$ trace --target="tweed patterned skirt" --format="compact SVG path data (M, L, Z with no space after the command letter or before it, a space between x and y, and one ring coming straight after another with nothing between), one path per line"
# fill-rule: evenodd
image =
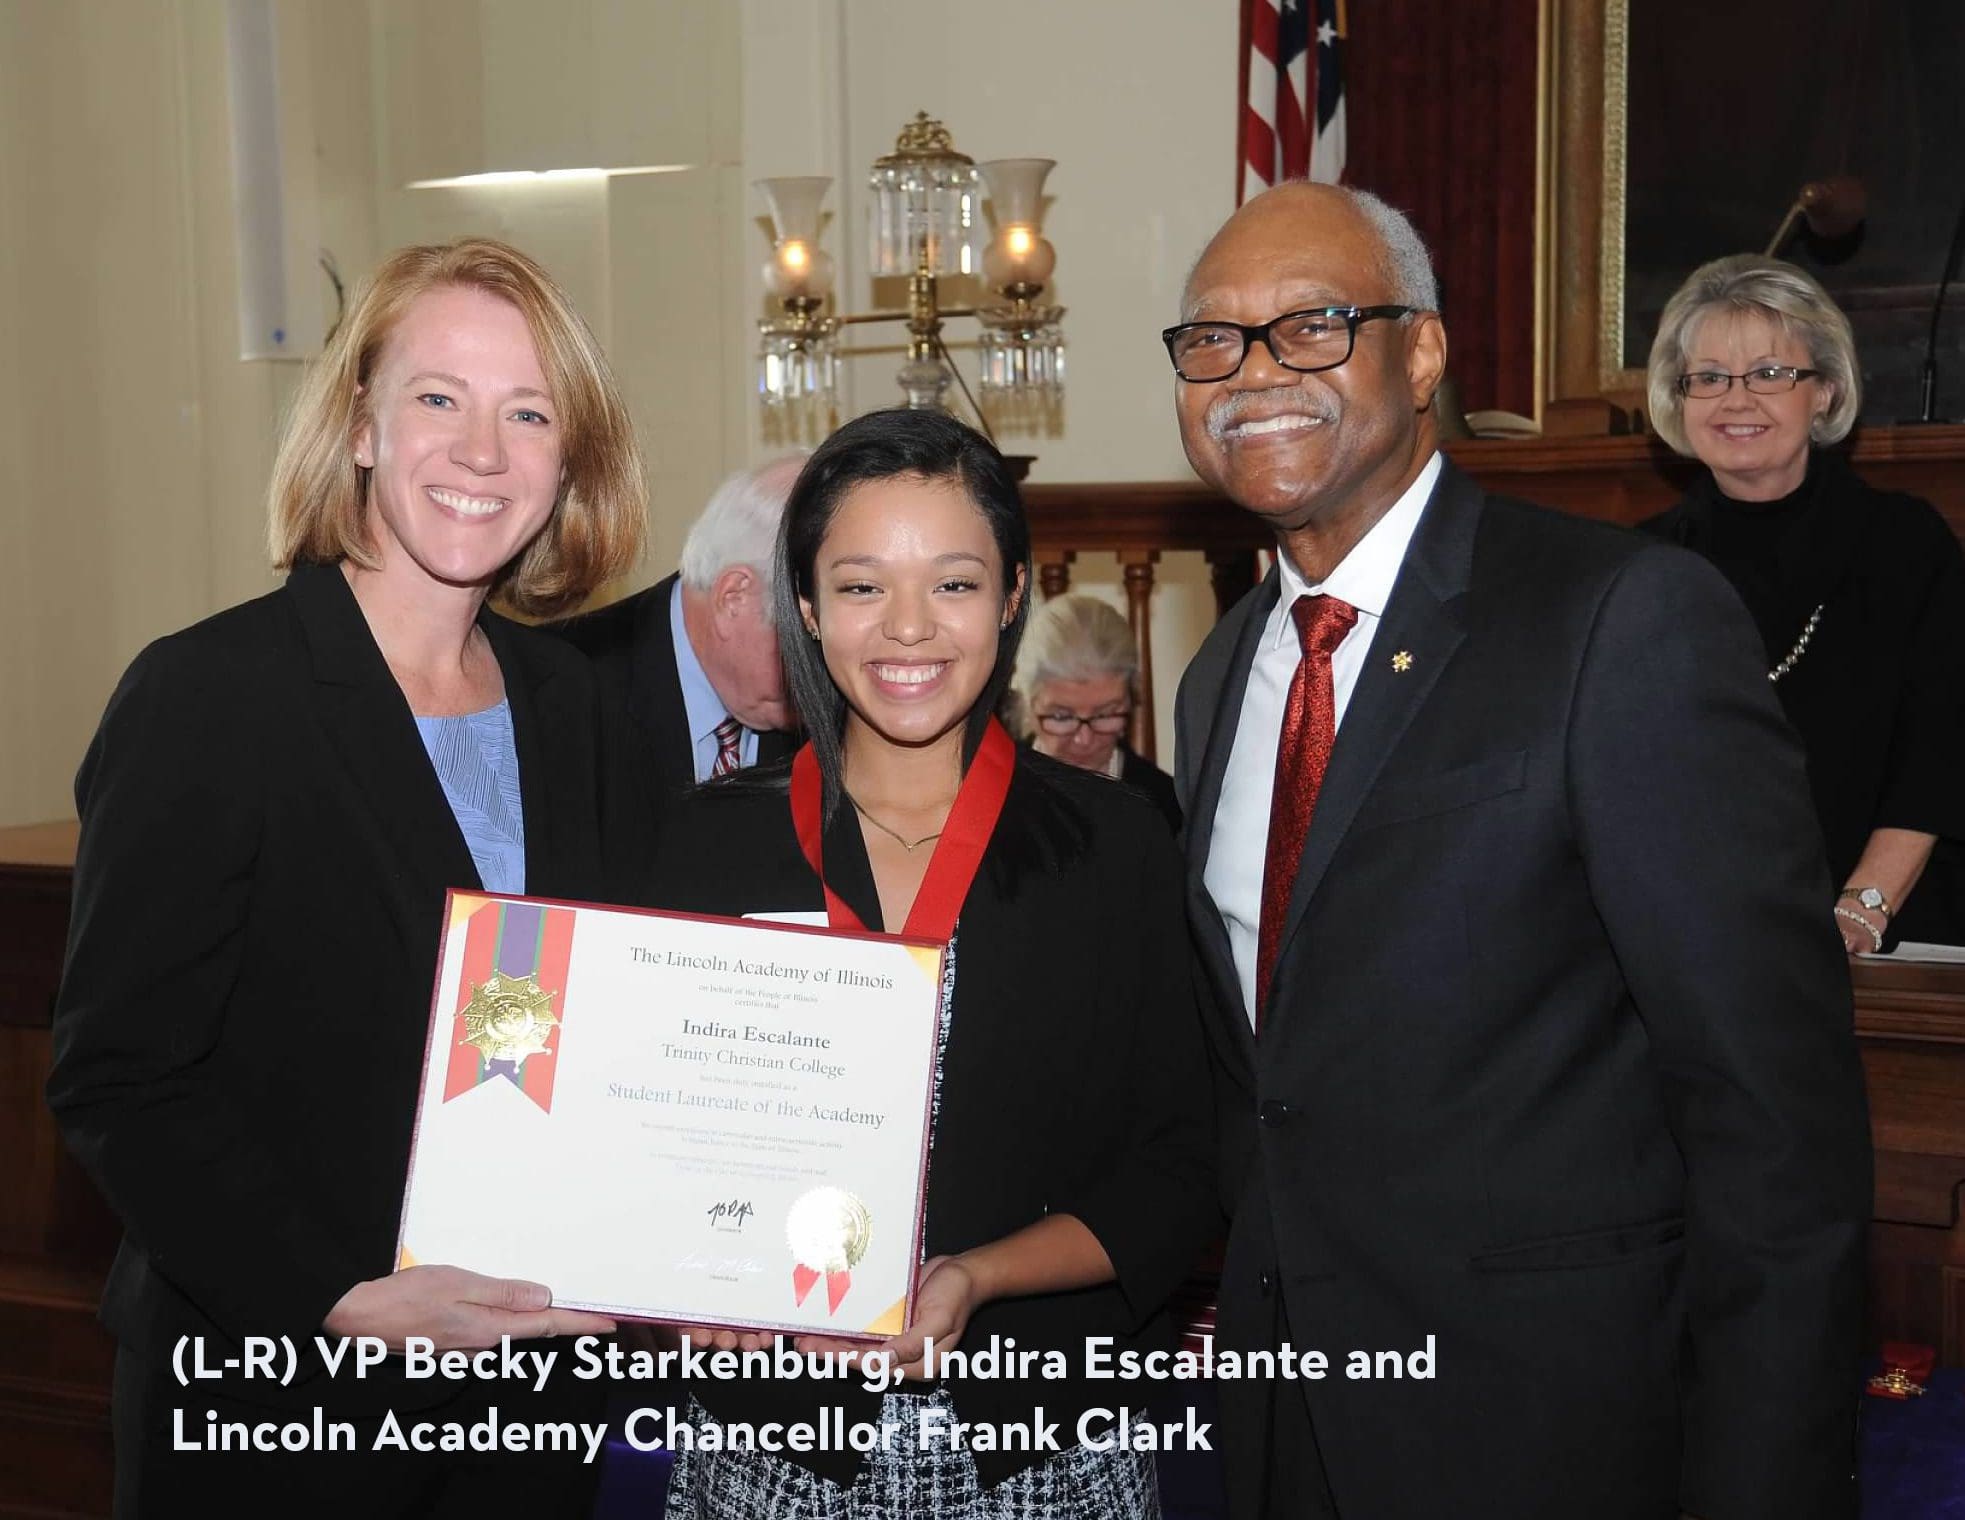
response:
M676 1453L664 1520L1159 1520L1161 1513L1153 1454L1068 1447L992 1488L982 1488L970 1451L918 1450L922 1410L932 1404L951 1406L947 1390L885 1394L880 1420L900 1427L891 1449L874 1448L851 1487L842 1487L774 1454L751 1451L684 1451ZM687 1422L699 1430L720 1423L692 1398Z

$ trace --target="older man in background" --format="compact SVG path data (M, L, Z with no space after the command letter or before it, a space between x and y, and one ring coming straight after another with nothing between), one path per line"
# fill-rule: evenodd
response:
M1723 580L1695 556L1604 526L1489 495L1438 453L1433 400L1447 361L1430 260L1407 220L1372 196L1296 183L1252 199L1218 233L1190 277L1182 323L1166 332L1184 447L1198 474L1274 530L1279 566L1219 624L1186 674L1178 703L1177 772L1188 829L1192 913L1211 998L1226 1200L1234 1215L1218 1310L1224 1347L1316 1347L1332 1360L1323 1379L1221 1385L1224 1456L1237 1515L1363 1519L1840 1520L1854 1516L1853 1449L1870 1159L1847 964L1823 907L1832 897L1799 749L1775 705L1753 624Z
M668 798L699 782L751 765L789 757L795 747L787 730L793 727L772 617L776 538L785 502L803 464L803 457L784 457L725 479L690 529L681 552L679 571L644 591L553 627L592 659L604 687L623 703L636 724L658 796Z

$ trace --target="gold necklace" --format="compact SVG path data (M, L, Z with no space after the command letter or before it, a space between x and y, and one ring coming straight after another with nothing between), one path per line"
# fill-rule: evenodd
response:
M848 796L861 817L899 844L907 853L912 854L920 847L941 837L943 830L938 830L911 843L900 834L871 815L856 799L852 799Z

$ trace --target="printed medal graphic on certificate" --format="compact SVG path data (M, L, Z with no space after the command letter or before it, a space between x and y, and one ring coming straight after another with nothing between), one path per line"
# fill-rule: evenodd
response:
M938 1039L945 944L885 936L454 891L449 896L399 1244L399 1266L438 1262L548 1283L557 1303L626 1318L863 1337L900 1333L908 1322L920 1236L932 1079Z

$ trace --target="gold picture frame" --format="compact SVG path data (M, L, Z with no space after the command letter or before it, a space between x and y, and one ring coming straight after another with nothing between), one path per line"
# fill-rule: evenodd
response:
M1538 122L1537 396L1540 410L1641 406L1645 371L1621 363L1625 309L1625 226L1628 129L1628 0L1540 0L1541 92Z

